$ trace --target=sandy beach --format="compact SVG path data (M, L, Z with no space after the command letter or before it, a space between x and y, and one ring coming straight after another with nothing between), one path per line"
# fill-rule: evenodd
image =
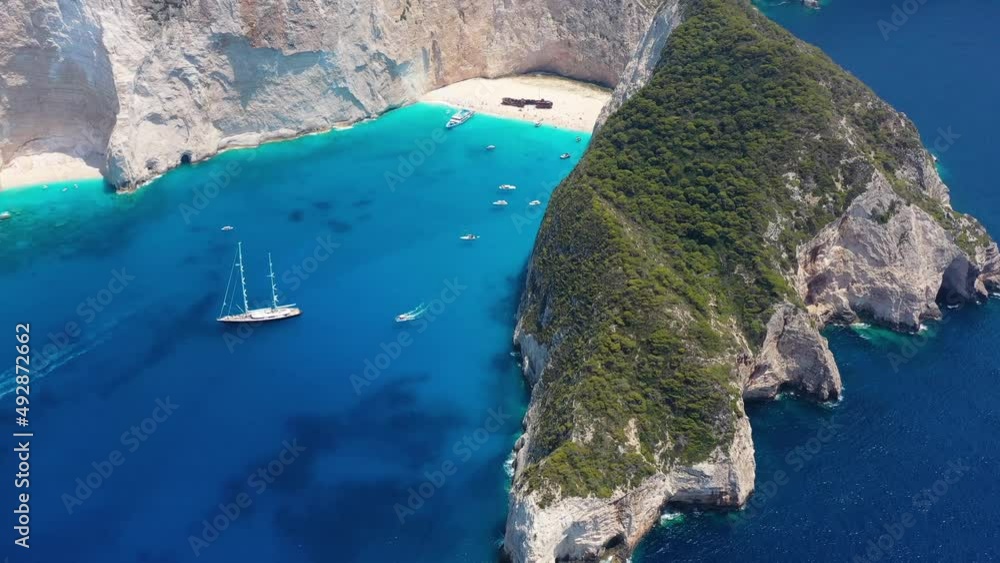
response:
M425 94L420 101L472 109L478 112L504 117L532 121L541 121L545 124L572 130L588 132L592 131L602 108L610 98L611 91L594 85L554 76L537 74L515 76L492 79L475 78L452 84ZM541 99L554 101L553 109L538 109L532 106L521 108L501 105L502 97Z
M8 166L0 171L0 190L29 186L53 182L102 178L98 168L87 165L83 160L60 153L46 153L37 155L19 157L10 162Z

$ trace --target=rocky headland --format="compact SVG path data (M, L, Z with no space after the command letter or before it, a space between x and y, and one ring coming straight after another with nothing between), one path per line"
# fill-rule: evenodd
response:
M946 189L913 124L816 49L796 39L742 1L694 0L667 5L647 32L583 161L554 195L537 240L522 299L515 338L534 394L516 450L515 476L504 548L514 562L624 559L669 503L739 508L753 490L755 467L744 401L768 399L787 389L819 401L837 400L843 392L840 373L821 330L826 324L863 321L909 332L942 315L941 307L979 302L998 289L998 247L974 218L952 210Z
M176 166L210 157L225 149L299 135L369 118L459 81L544 71L613 88L587 155L552 197L532 256L514 335L533 394L518 443L504 551L514 562L624 558L670 503L738 509L753 494L755 468L752 437L743 401L771 398L785 388L825 402L842 396L840 374L821 331L827 323L870 322L909 332L942 315L942 307L980 301L1000 285L1000 251L976 220L955 210L914 125L816 49L797 40L741 0L602 0L486 3L367 0L333 3L316 0L11 0L0 18L0 169L24 170L36 163L70 160L82 170L98 169L113 186L128 190Z

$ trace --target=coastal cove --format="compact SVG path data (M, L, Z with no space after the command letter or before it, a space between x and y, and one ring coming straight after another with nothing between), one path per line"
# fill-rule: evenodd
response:
M9 174L51 183L0 192L0 283L7 326L31 326L32 548L27 561L176 563L195 562L594 561L613 563L732 561L994 561L1000 538L990 526L997 503L1000 301L1000 200L992 167L1000 81L988 63L1000 49L1000 9L975 0L898 5L898 0L822 0L817 11L797 1L667 0L657 3L571 2L452 5L406 2L400 13L373 2L277 14L231 2L178 10L91 0L75 15L66 2L48 2L24 22L0 18L0 31L24 57L0 58L0 84L18 84L0 107L0 144ZM273 290L303 314L274 324L217 323L235 300L247 309L268 306ZM105 163L106 182L60 172L38 177L33 158L48 150ZM16 369L0 367L0 398L14 406ZM107 33L47 34L73 21ZM54 71L75 65L95 70L83 81ZM48 38L67 56L43 61ZM371 25L356 26L353 11L372 10ZM218 17L209 35L200 23L209 12ZM556 72L583 82L522 72Z
M495 561L508 499L506 466L528 396L510 344L524 271L551 190L572 170L590 137L579 132L480 115L450 132L441 129L454 109L418 103L345 130L228 152L203 162L175 169L137 192L113 195L98 181L59 183L0 192L0 207L14 214L0 225L0 289L6 296L5 321L30 323L33 337L32 426L42 441L32 451L32 547L28 561L383 561ZM267 297L267 252L271 252L282 299L304 309L301 317L240 332L216 322L237 240L243 243L251 303ZM428 310L419 321L397 325L393 317L424 303ZM510 203L504 210L490 204L501 197ZM500 183L515 184L517 191L500 192ZM4 370L4 385L13 381L12 369ZM470 231L480 240L458 240Z
M756 493L747 508L738 512L702 512L670 508L661 525L649 534L632 557L635 563L751 560L806 561L993 561L1000 547L1000 539L984 524L991 521L998 500L991 484L1000 466L996 438L999 362L995 336L1000 330L1000 303L993 298L984 306L948 311L944 321L930 324L926 338L893 334L859 327L826 330L844 382L844 398L836 404L817 404L787 394L776 402L748 404L757 461ZM895 1L832 0L817 11L786 3L758 2L768 15L805 40L818 46L918 124L926 146L939 157L939 166L956 209L976 215L992 233L1000 232L1000 198L992 165L992 140L1000 123L991 108L1000 88L996 74L986 70L985 61L1000 49L994 26L1000 15L996 5L978 2L921 3L919 10L886 39L878 27L880 19L891 23Z

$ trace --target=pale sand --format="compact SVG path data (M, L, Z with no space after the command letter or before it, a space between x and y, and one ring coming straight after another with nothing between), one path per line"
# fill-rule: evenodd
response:
M550 75L535 74L489 79L475 78L456 83L425 94L420 101L445 104L453 107L474 109L478 112L509 118L524 120L576 131L591 132L603 107L611 97L611 91L591 84ZM99 170L80 159L61 153L47 153L37 155L17 157L0 170L0 190L54 182L102 178ZM503 97L552 100L555 106L551 109L538 109L532 106L521 108L500 105ZM257 139L248 146L258 145L261 140Z
M7 167L0 170L0 190L19 187L30 186L52 182L93 179L102 177L98 169L88 165L83 160L60 153L46 153L37 155L19 157L10 162Z
M478 112L509 118L525 120L577 131L591 132L603 107L611 97L611 91L594 85L554 76L534 74L491 79L475 78L452 84L428 93L421 98L422 102L441 103L455 107L472 109ZM538 109L533 106L522 108L501 105L502 97L538 99L543 98L554 102L553 109Z

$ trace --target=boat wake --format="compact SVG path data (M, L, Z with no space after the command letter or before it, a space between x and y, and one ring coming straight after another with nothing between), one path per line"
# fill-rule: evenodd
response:
M410 311L401 314L396 317L396 322L408 322L413 321L419 318L427 311L427 307L422 303Z

